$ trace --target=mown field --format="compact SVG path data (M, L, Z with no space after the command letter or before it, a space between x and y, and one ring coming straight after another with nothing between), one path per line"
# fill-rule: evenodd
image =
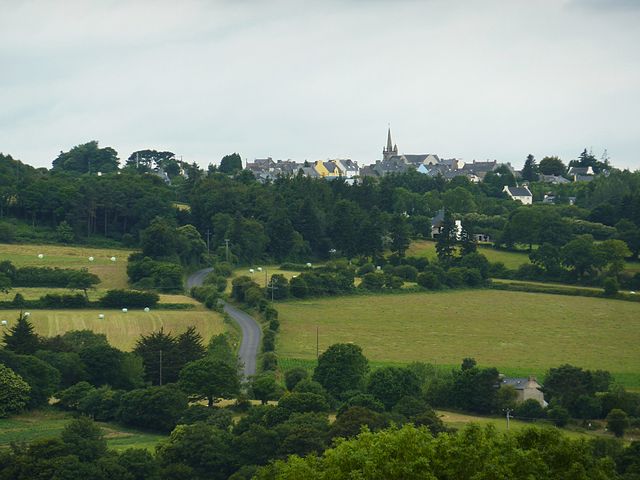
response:
M53 410L40 410L26 413L6 419L0 419L0 448L7 448L13 442L29 442L40 439L59 436L65 426L71 419L70 414ZM128 448L143 448L153 451L158 443L166 437L156 434L139 431L111 423L97 422L103 431L109 448L117 450L124 450Z
M117 310L30 310L30 319L37 334L49 337L72 330L80 330L87 329L99 333L104 333L112 346L125 351L131 350L141 334L148 334L161 328L176 335L181 333L191 326L195 326L206 343L212 336L225 332L225 326L221 315L216 312L200 308L192 310L153 310L147 313L141 310L129 310L127 314ZM19 315L18 311L8 310L1 310L0 319L9 321L9 328ZM100 313L105 315L104 319L97 318Z
M128 250L68 246L0 244L0 261L9 260L16 266L43 266L63 268L80 268L84 267L101 278L101 283L97 285L97 289L127 288L126 266L128 257L132 251ZM111 257L116 257L116 262L111 261ZM39 254L45 255L42 259L38 258ZM89 261L89 257L94 257L93 262Z
M498 367L503 373L524 375L531 374L542 376L548 368L568 363L592 369L610 370L621 383L634 388L640 387L640 304L613 300L517 292L482 290L459 290L449 292L371 296L358 296L279 303L281 330L278 340L277 351L285 364L287 359L314 362L316 355L316 327L320 352L336 342L353 342L363 347L365 355L372 361L382 363L404 363L422 361L445 366L458 365L463 357L474 357L480 365Z

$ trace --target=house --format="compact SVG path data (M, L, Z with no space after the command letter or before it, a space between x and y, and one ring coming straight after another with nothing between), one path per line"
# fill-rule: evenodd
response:
M501 376L500 381L500 387L508 385L514 388L517 394L516 401L518 404L530 399L536 400L541 406L546 407L547 403L544 399L543 392L540 390L541 386L537 381L536 377L530 376L527 378L512 378Z
M348 179L351 179L359 175L359 168L358 163L350 159L338 159L334 160L330 160L337 165L343 176Z
M547 204L554 204L558 203L558 199L559 200L557 196L552 194L545 194L542 203ZM575 205L576 197L566 197L568 200L569 205Z
M445 209L440 209L437 213L432 219L431 224L431 238L437 238L442 231L445 215ZM462 232L462 225L461 220L455 220L455 228L454 226L456 240L460 240Z
M572 183L567 179L561 176L553 175L548 175L540 174L539 177L539 181L542 182L554 184L561 184Z
M591 176L595 174L591 166L587 166L589 167L570 167L568 171L568 175L571 176L580 175L582 176L591 175Z
M533 202L533 197L531 192L527 186L520 187L516 187L504 186L503 190L512 200L519 201L525 205L531 205Z
M474 240L478 243L488 243L492 241L491 235L483 233L479 233L473 235Z
M576 182L588 182L592 181L595 177L592 175L587 175L575 174L573 177L573 181Z

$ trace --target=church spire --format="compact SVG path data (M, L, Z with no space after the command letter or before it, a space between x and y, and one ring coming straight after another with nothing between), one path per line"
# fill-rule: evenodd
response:
M386 160L392 157L392 156L396 156L398 153L397 145L393 145L391 137L390 127L389 126L388 131L388 132L386 148L383 148L383 160Z

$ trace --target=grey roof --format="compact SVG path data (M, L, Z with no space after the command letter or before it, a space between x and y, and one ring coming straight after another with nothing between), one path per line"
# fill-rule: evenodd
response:
M331 162L327 161L329 162L323 162L323 165L328 171L333 173L334 171L339 170L337 165L335 163Z
M475 160L471 163L466 163L462 168L462 170L475 173L479 173L492 171L498 168L502 164L498 164L497 161L477 162Z
M577 174L575 175L574 176L574 181L577 182L589 182L593 180L595 176L591 175L583 175Z
M571 175L588 175L589 169L589 167L570 167L568 173Z
M445 213L444 209L440 209L436 215L432 219L431 223L432 227L438 227L443 223L445 215Z
M402 156L406 159L406 161L412 164L422 164L429 156L433 156L436 160L436 161L440 161L437 155L433 154L406 154Z
M537 382L535 378L529 379L531 378L511 378L505 377L501 379L501 385L509 385L513 387L517 390L522 390L526 388L527 384L531 381Z
M561 176L540 174L539 176L539 180L543 182L558 184L569 183L571 182L567 179Z
M373 165L364 165L360 170L359 174L361 177L370 176L375 176L375 177L379 176L379 175L378 171L373 168Z
M527 196L532 196L531 192L525 187L507 187L511 195L520 197Z
M312 178L316 178L320 177L320 174L312 167L301 167L303 174L307 176Z

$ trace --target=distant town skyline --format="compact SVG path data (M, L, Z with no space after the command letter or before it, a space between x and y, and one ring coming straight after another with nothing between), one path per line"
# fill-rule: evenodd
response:
M389 125L399 153L433 153L445 158L507 161L519 169L530 152L538 159L557 154L566 164L587 147L599 158L606 149L614 167L640 169L640 124L637 120L640 97L640 2L629 0L599 0L448 2L330 1L319 3L285 1L139 2L56 1L0 2L0 63L5 67L0 82L0 151L33 165L48 167L60 152L94 139L117 150L122 163L134 151L144 149L168 150L204 167L235 151L248 161L258 158L309 160L349 158L364 165L381 159Z

